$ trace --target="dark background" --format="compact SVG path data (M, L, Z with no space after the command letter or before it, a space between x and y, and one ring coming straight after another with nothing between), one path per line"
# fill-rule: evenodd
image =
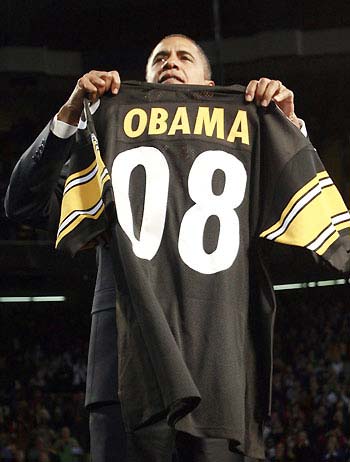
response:
M90 0L3 0L0 7L1 19L1 38L3 45L18 46L46 46L53 49L80 50L114 50L117 57L124 47L138 48L146 52L163 36L170 33L180 32L189 35L199 41L214 39L213 0L194 1L174 0L163 1L159 0L106 0L102 1ZM288 29L311 30L350 27L350 4L346 0L330 2L315 0L269 0L265 1L249 0L242 2L231 0L221 1L219 3L221 29L223 38L247 36L268 30L279 30Z

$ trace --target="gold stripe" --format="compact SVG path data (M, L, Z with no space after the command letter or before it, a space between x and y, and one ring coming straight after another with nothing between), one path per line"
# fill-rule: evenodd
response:
M335 227L338 230L336 231L340 231L348 227L349 229L350 227L350 220L346 220L346 221L336 224Z
M103 186L106 185L104 184L110 180L110 177L108 173L102 180L102 188L103 190Z
M57 236L56 243L56 248L61 240L68 234L74 230L85 218L90 219L97 220L105 208L103 204L100 209L97 211L95 215L83 214L80 215L75 219Z
M105 167L105 165L101 157L96 137L91 137L95 159L87 168L72 174L67 178L65 185L67 186L70 182L88 174L97 166L97 173L87 183L78 184L67 191L64 195L62 201L61 209L60 226L67 217L72 213L76 211L85 211L90 209L96 205L102 197L104 185L111 179L108 173L102 178ZM106 208L103 203L100 208L94 215L83 213L79 215L57 236L56 243L56 247L59 245L60 241L80 225L83 220L88 219L97 220Z
M282 212L280 219L273 225L269 228L261 233L259 237L265 237L269 234L275 231L281 227L286 217L300 199L313 188L318 184L320 179L328 178L329 174L325 171L316 174L316 176L311 180L303 187L295 193L285 208Z
M92 208L102 197L103 186L111 179L108 173L101 181L97 173L91 180L86 183L80 184L66 192L62 201L61 211L60 224L75 210L86 210Z
M320 178L318 179L321 180L329 177L329 175L327 171L321 171L323 172L318 172L316 175L316 177Z
M274 241L292 245L305 246L316 238L324 230L332 223L331 217L341 213L348 212L336 187L333 185L322 190L322 194L318 195L301 210L291 222L283 234L274 239Z
M88 174L98 165L98 170L99 172L104 169L105 165L102 160L99 148L97 143L93 138L92 140L92 144L95 156L95 158L91 164L86 168L77 172L73 173L67 177L65 184L66 187L72 180Z
M64 196L62 203L61 210L61 215L60 224L70 215L72 211L81 210L87 210L93 207L101 198L101 187L96 176L88 182L83 184L79 185L79 187L73 188L67 192Z
M75 179L88 174L96 167L96 160L94 160L88 167L80 171L74 173L68 176L65 183L65 188L71 181L75 180Z
M323 255L328 249L339 237L338 231L329 237L320 248L316 250L316 253L320 255Z

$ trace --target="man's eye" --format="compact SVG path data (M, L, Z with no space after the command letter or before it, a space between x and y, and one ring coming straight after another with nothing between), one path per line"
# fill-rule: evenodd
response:
M191 57L187 55L183 55L182 58L182 60L188 61L192 62L192 61Z
M167 59L163 56L160 56L155 58L153 63L155 64L156 63L161 62L165 62L166 60Z

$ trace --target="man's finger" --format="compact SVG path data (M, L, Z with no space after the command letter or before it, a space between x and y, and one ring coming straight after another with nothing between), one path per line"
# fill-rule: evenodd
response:
M292 100L294 96L293 92L285 87L283 87L281 91L273 97L273 100L277 102L280 102L285 100L290 99Z
M90 99L90 95L94 95L97 94L98 90L98 86L93 83L87 78L85 78L85 76L78 80L78 84L77 86L79 91L81 92Z
M280 92L282 88L285 88L280 81L276 80L271 80L267 85L265 89L264 93L261 98L261 105L265 107L269 105L274 96L276 96Z
M114 70L115 71L110 71L109 73L111 76L112 81L111 82L111 91L113 94L117 94L119 92L121 81L120 82L120 77L118 72Z
M106 92L110 91L114 94L118 93L120 86L120 79L118 71L110 71L106 72L102 71L92 71L90 76L91 82L98 86L99 90L99 95L102 96Z
M265 94L267 88L271 81L270 79L266 78L260 78L258 82L258 83L255 94L255 99L258 104L261 104Z
M245 98L247 102L249 102L253 101L258 83L258 81L256 80L251 80L248 84L246 88L245 94Z

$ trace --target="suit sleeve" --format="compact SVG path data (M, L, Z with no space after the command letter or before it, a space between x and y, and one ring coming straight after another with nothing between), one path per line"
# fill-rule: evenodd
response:
M269 156L265 155L265 177L270 179L270 186L265 202L264 217L260 231L260 237L280 243L304 247L314 252L325 259L336 268L343 271L350 271L350 215L338 190L323 165L316 151L309 141L289 127L284 126L284 120L277 117L277 121L267 120L263 135L263 145L268 146Z
M63 139L57 137L51 132L49 123L39 135L32 145L25 152L17 163L11 176L5 199L5 210L8 218L21 223L48 230L52 232L57 228L59 217L62 192L66 174L65 162L68 158L74 137Z

